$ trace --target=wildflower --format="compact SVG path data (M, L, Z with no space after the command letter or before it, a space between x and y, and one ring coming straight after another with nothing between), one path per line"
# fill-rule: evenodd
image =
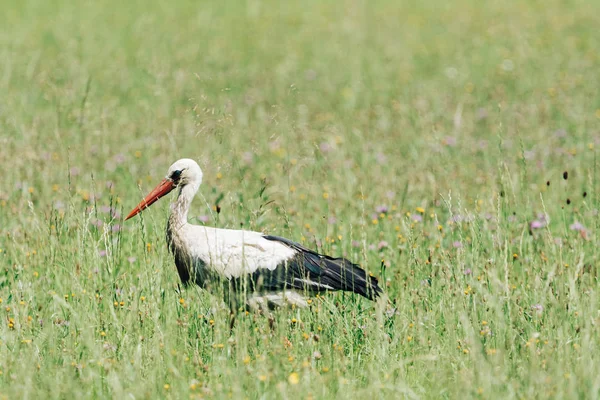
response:
M536 312L537 315L541 315L543 311L543 306L540 304L535 304L531 306L531 310L535 312Z
M375 210L377 214L384 214L388 212L389 210L388 206L386 205L380 205L376 207Z
M460 241L457 241L453 242L453 247L456 248L462 248L463 246L461 242Z
M451 136L448 136L443 139L442 144L448 146L448 147L452 147L456 146L457 142L457 140L456 138Z
M127 261L130 263L134 263L136 261L136 257L131 256L127 258Z
M464 275L470 275L472 274L472 270L470 268L466 268L463 272Z
M166 390L169 390L170 389L170 385L168 384L164 384L163 388Z
M576 221L568 227L572 230L581 232L586 231L586 228L580 223Z
M292 385L297 385L299 382L299 377L298 373L294 372L290 374L288 378L288 382Z
M425 211L425 209L421 207L416 207L416 209L415 210L420 213L423 214Z
M378 164L385 164L387 160L387 156L381 152L378 152L376 155L376 160Z
M422 216L418 214L413 214L415 215L412 215L411 219L415 222L421 222L423 220Z
M197 217L200 222L204 223L208 223L210 220L209 216L205 215L200 215L202 216Z
M98 255L101 257L105 257L107 253L106 250L99 250Z
M388 242L384 241L380 241L378 244L377 249L380 250L384 249L388 247Z
M546 222L544 220L536 219L530 223L530 229L538 229L542 228L546 226Z
M329 198L329 194L326 192L324 192L322 196L324 198L322 199L327 199Z

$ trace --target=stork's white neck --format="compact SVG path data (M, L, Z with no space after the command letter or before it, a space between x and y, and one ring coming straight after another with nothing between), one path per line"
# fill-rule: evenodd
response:
M171 204L171 213L169 217L169 224L173 227L179 227L187 223L188 212L192 201L199 188L199 184L193 183L189 183L180 188L176 202Z

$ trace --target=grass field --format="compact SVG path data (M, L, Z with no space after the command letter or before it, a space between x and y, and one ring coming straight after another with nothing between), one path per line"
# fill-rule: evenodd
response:
M600 207L597 155L600 144L600 3L586 0L510 1L256 1L193 2L125 1L88 2L23 0L19 2L0 1L0 267L0 398L247 398L251 399L444 398L596 398L600 396L598 211ZM164 175L170 163L185 156L196 159L204 170L204 183L190 215L194 223L257 230L284 236L332 255L347 255L383 280L390 302L375 303L339 292L314 299L309 310L290 309L274 311L274 326L262 315L241 313L231 336L228 311L221 299L197 288L182 289L164 238L168 200L163 200L138 218L123 223L123 217Z

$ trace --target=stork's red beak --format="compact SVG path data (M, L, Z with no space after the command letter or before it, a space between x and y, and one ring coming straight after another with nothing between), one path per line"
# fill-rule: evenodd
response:
M160 184L155 187L129 214L124 220L128 220L142 211L173 190L176 186L172 180L168 179L163 179Z

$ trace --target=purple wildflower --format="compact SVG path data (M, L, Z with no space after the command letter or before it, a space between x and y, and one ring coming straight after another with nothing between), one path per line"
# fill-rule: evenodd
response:
M107 251L105 250L99 250L98 255L101 257L105 257L107 255Z
M361 247L360 242L355 240L352 240L351 245L352 247L357 248Z
M380 205L376 207L375 210L377 213L378 214L384 213L384 214L388 212L389 210L388 206L386 205Z
M533 229L539 229L545 227L546 224L545 221L538 220L536 219L530 223L530 228Z
M462 215L458 214L452 216L451 221L455 223L459 223L463 221L464 217Z
M327 142L322 142L319 146L320 151L323 153L328 153L332 151L333 149L333 147Z
M198 217L198 220L201 222L206 223L210 221L210 217L206 215L202 215Z
M129 263L133 263L137 260L136 257L131 256L127 258L127 259Z
M460 241L457 241L453 242L453 247L456 248L462 248L463 246L461 242Z
M411 219L415 222L421 222L423 219L421 215L419 214L413 214L412 216L411 214Z
M455 137L451 136L446 136L443 140L443 144L450 147L455 147L457 143L457 139Z
M541 315L543 311L544 308L543 307L541 304L535 304L531 306L531 310L535 312L539 315Z
M464 275L470 275L472 274L472 270L470 268L466 268L463 272Z
M388 242L386 241L380 241L377 246L378 250L380 250L384 249L388 247Z
M251 152L246 152L242 154L242 161L247 165L249 165L253 163L254 158L254 154Z
M565 138L567 136L567 132L566 130L561 128L562 129L557 129L554 133L554 135L558 138Z
M121 226L118 224L114 224L111 228L112 232L119 232L121 230Z
M580 231L585 231L586 229L582 224L576 221L572 224L571 224L569 228L572 230L582 232Z
M487 118L488 117L488 113L486 109L484 108L479 108L477 111L476 117L478 120L482 120Z

